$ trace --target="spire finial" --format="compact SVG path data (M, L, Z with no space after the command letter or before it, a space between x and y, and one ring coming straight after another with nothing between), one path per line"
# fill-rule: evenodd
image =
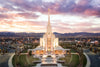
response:
M50 24L50 9L48 7L48 24Z
M48 33L52 32L51 29L50 18L50 9L48 7L48 20L47 31Z

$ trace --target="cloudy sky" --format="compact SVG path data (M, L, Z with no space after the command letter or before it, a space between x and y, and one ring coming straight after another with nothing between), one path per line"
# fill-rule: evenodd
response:
M83 32L91 32L95 33L100 32L100 0L0 0L0 32L8 31L13 32L44 32L46 31L46 27L48 20L48 8L50 8L50 18L53 31L54 32L64 33Z

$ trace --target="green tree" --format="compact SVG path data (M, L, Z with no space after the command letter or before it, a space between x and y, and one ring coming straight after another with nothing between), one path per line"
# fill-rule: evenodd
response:
M29 51L29 56L33 55L32 54L32 51Z

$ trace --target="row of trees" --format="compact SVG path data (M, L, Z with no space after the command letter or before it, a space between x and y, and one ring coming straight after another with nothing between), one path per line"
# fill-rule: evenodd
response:
M7 49L0 49L0 53L4 54L3 55L8 52Z

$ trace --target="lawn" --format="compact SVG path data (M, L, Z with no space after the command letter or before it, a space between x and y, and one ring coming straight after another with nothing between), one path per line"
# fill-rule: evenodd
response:
M26 55L19 55L21 56L14 55L12 62L14 66L15 67L18 65L19 66L23 67L27 66L28 67L27 65L28 65L26 58ZM24 61L24 62L23 63L23 61Z
M40 60L36 58L31 57L33 56L23 55L18 55L20 56L15 55L13 58L12 62L14 66L15 67L16 67L16 65L20 66L21 67L30 67L34 65L37 65L32 63L32 62L36 60Z
M66 57L58 59L61 60L65 61L66 62L62 65L66 66L70 63L71 57L71 55L67 55Z
M64 58L60 58L59 60L64 60L66 62L62 65L64 66L77 67L77 66L79 63L79 56L77 55L70 55L72 56L68 55Z
M72 59L69 66L72 67L77 67L77 66L79 63L79 56L77 55L72 55Z

